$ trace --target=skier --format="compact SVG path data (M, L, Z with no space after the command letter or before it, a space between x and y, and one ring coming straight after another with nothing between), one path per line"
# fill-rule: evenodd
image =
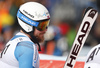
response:
M4 49L1 53L0 64L0 68L39 68L39 57L38 50L41 50L40 47L39 43L44 41L44 35L47 30L47 28L49 24L50 19L50 15L47 9L42 4L35 2L28 2L23 4L22 4L19 9L17 13L17 16L18 22L21 28L19 32L7 43ZM38 48L37 46L38 44Z

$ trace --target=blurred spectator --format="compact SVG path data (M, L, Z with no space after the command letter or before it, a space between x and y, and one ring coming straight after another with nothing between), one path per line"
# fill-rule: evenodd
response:
M68 23L70 22L62 22L64 21L60 22L58 26L60 30L61 34L61 38L57 41L57 47L62 51L62 55L67 55L69 47L68 42L68 37L66 37L66 36L70 30L70 25Z
M1 38L0 38L0 42L1 44L0 45L1 47L4 47L5 43L10 39L12 38L14 32L13 31L14 31L14 28L16 28L16 27L14 27L14 25L16 21L16 15L15 14L16 14L17 8L18 7L17 4L14 4L18 2L15 2L16 0L2 0L2 1L0 1L0 36ZM19 1L20 4L21 0ZM3 40L1 41L1 39ZM2 50L3 48L1 49ZM17 0L18 1L18 0Z
M1 28L1 32L0 33L1 33L0 36L4 36L2 37L3 39L2 41L0 41L1 45L0 46L1 46L1 51L3 48L2 47L4 47L5 44L8 40L11 39L12 36L11 35L12 35L12 31L11 31L12 29L11 29L12 25L13 25L14 21L13 17L9 14L9 8L10 8L10 5L7 0L0 1L0 4L1 6L0 6L0 23L2 28ZM10 28L8 29L8 27ZM11 30L9 31L9 30ZM2 32L2 33L1 32ZM2 34L2 35L1 35Z
M45 35L45 41L46 41L44 45L45 45L45 53L51 55L61 55L62 53L57 47L57 42L60 38L61 37L59 28L56 26L49 26L47 31Z
M74 40L76 36L77 28L78 24L76 25L75 23L71 22L70 23L70 29L68 33L67 32L66 36L68 40L68 50L69 52L73 44Z

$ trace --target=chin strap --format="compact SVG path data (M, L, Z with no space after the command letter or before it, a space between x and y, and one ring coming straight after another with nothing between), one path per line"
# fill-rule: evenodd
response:
M34 43L38 44L39 50L37 51L41 51L41 48L39 43L35 36L34 36L30 34L31 35L31 39Z
M33 36L34 31L35 29L35 27L33 27L33 31L29 33L27 33L21 26L22 31L30 35L31 36L31 40L35 43L38 44L39 50L37 51L41 51L41 48L39 43L35 36Z

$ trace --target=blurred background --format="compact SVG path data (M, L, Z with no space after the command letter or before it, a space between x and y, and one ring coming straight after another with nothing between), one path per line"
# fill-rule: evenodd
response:
M85 9L86 8L90 6L98 10L99 13L100 9L100 0L0 0L0 51L4 48L5 44L19 31L19 27L16 16L17 11L20 5L26 2L33 1L38 2L44 5L49 10L51 17L50 26L49 26L46 34L45 35L45 42L43 43L41 43L41 47L42 51L38 53L43 54L59 56L67 56L71 48L75 37L77 33L77 31L81 23L83 16L83 12ZM94 46L98 44L99 44L100 38L100 12L97 19L98 20L96 20L86 41L80 54L82 56L86 56L89 50Z

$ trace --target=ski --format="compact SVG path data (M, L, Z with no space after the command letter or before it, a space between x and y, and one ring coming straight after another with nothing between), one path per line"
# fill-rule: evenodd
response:
M85 11L83 19L79 29L76 36L71 49L69 54L67 58L65 63L64 68L73 68L76 62L78 56L84 44L91 29L98 15L98 14L97 10L93 9L92 7L88 7Z

